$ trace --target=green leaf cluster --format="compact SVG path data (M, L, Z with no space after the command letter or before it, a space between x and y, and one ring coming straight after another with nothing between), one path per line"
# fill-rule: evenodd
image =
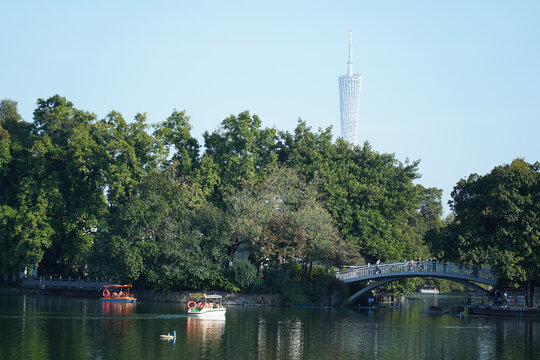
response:
M434 250L448 259L473 266L486 265L492 268L504 279L517 283L540 278L540 163L531 164L517 158L511 164L498 166L486 175L471 174L467 179L461 179L454 188L450 205L453 211L453 217L447 221L444 227L431 231L427 239Z
M185 111L174 110L166 120L149 125L146 113L137 114L132 121L126 121L119 112L112 111L100 120L92 113L78 109L66 98L57 95L38 100L32 123L21 119L14 101L2 100L0 108L0 272L6 277L15 274L21 266L38 265L40 274L113 276L158 290L222 288L231 291L253 287L274 289L273 285L260 284L260 278L252 279L254 271L271 268L283 270L297 264L300 268L300 282L313 278L314 269L366 262L402 260L429 254L423 237L428 230L441 228L441 191L415 184L418 175L418 161L401 163L391 154L379 154L367 144L355 147L340 139L333 141L330 128L313 132L301 119L293 133L262 127L261 119L247 111L227 117L215 131L204 133L203 147L191 134L191 120ZM241 256L249 260L249 266L231 277L228 272L228 263Z

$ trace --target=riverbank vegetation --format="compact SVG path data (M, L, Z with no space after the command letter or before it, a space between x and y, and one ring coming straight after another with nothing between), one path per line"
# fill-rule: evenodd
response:
M24 267L38 265L40 275L116 277L161 292L185 289L221 289L232 292L280 292L292 303L303 303L328 291L344 291L329 273L336 266L424 258L434 253L441 259L458 259L472 265L485 262L507 276L538 275L538 201L538 164L516 163L494 183L476 175L459 183L453 194L454 220L442 222L441 190L418 185L418 161L400 163L393 154L375 152L368 144L354 147L338 138L334 141L330 128L314 131L301 119L293 132L261 127L261 118L246 111L226 118L216 130L204 132L202 145L191 134L191 118L183 111L175 111L164 121L150 126L145 114L137 114L132 121L126 121L120 113L112 111L103 119L88 111L77 109L70 101L58 95L38 100L31 123L20 118L15 101L1 100L0 109L0 273L7 279ZM492 193L508 181L512 185L524 183L516 192L510 187L500 202L477 204L475 193L490 184ZM482 229L475 217L482 213L482 225L496 224L501 218L511 227ZM524 192L536 192L536 198L516 198L517 204L510 197Z
M450 205L454 215L446 221L445 226L430 229L426 235L426 240L432 251L440 257L471 266L482 264L494 270L509 285L528 284L532 281L540 281L540 163L529 164L522 159L515 159L511 164L498 166L486 175L471 174L467 179L460 180L453 190Z

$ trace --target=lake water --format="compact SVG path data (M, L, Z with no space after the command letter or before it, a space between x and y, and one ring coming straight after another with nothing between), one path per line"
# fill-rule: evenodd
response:
M286 308L274 307L227 307L226 320L206 320L186 318L185 305L141 302L134 304L103 303L98 300L37 296L22 296L0 295L0 359L281 359L530 359L540 359L540 321L511 318L435 316L426 313L430 305L437 305L449 309L460 302L459 296L423 295L408 298L402 307L371 310ZM176 341L160 340L159 335L174 331L178 334Z

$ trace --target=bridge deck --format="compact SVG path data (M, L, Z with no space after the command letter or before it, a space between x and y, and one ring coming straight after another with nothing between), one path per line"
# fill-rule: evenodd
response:
M408 262L397 262L395 263L386 263L377 265L370 265L351 267L336 273L336 277L345 282L353 282L366 280L382 280L386 278L434 277L452 280L460 280L477 282L494 286L497 282L497 275L487 268L471 268L449 263L439 263L425 262L423 267L420 262L416 262L410 266Z

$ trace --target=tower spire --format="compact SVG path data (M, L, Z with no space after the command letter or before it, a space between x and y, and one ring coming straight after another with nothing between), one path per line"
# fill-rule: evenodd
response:
M362 75L358 73L354 75L352 67L353 63L352 56L352 17L350 21L349 44L349 54L347 63L348 67L347 73L339 77L340 104L341 116L341 131L343 139L353 145L357 145L357 135L359 111L360 94L361 90Z
M348 70L347 74L348 76L352 76L352 64L353 66L352 57L352 17L350 20L349 45L349 49L348 63Z

